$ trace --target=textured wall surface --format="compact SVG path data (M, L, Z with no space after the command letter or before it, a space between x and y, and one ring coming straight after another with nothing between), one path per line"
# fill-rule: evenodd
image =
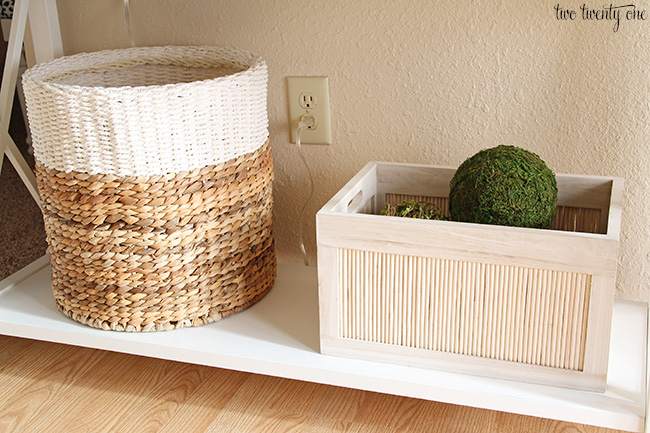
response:
M131 0L131 18L137 46L172 44L234 46L263 56L269 64L269 101L270 131L275 161L275 224L280 260L300 261L297 227L300 210L309 193L307 175L295 146L290 144L287 120L286 75L327 75L330 80L333 145L304 148L317 184L307 215L308 248L315 257L315 212L369 160L384 160L456 166L478 150L502 144L518 145L539 154L555 172L621 176L626 182L618 279L618 297L648 300L650 288L650 19L629 21L623 16L615 33L613 21L582 20L580 5L602 8L602 2L569 1L560 5L577 12L575 21L556 20L555 2L513 2L480 0L469 2L410 0L328 0L317 2L305 0L183 0ZM57 0L66 54L128 46L122 1ZM639 9L650 8L646 2L638 2Z

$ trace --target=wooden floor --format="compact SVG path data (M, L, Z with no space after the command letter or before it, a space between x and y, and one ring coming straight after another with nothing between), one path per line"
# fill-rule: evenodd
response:
M522 433L560 432L605 433L612 430L491 411L277 378L57 344L4 336L0 336L0 432L94 433L99 432L192 432L398 432L453 432Z

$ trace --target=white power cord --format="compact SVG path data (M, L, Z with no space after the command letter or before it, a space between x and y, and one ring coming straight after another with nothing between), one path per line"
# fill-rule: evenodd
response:
M135 47L130 18L130 11L129 0L124 0L124 8L126 25L131 46L131 47Z
M314 116L304 115L300 119L296 136L296 142L299 152L299 154L307 170L310 184L310 193L301 210L299 220L299 236L301 252L302 252L305 266L309 266L309 261L303 238L303 220L306 209L314 193L314 185L312 173L302 151L301 142L301 134L304 129L315 126L315 120Z

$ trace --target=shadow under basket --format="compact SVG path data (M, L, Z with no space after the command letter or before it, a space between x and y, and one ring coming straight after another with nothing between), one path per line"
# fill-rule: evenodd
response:
M500 378L597 391L605 390L616 273L622 197L622 179L610 177L557 175L559 212L549 230L379 216L386 203L397 204L406 199L433 202L447 213L449 183L456 169L429 166L372 162L365 167L318 212L317 219L321 351L325 354L351 357Z

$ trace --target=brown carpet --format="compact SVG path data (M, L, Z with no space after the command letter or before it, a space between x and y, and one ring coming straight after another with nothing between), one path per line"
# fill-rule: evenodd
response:
M9 160L5 155L0 176L0 280L23 268L45 254L46 244L42 217L39 209L29 192L14 169ZM14 141L32 168L34 163L32 156L27 154L26 132L21 110L16 100L13 107L9 131ZM6 44L0 43L0 54L5 58Z

